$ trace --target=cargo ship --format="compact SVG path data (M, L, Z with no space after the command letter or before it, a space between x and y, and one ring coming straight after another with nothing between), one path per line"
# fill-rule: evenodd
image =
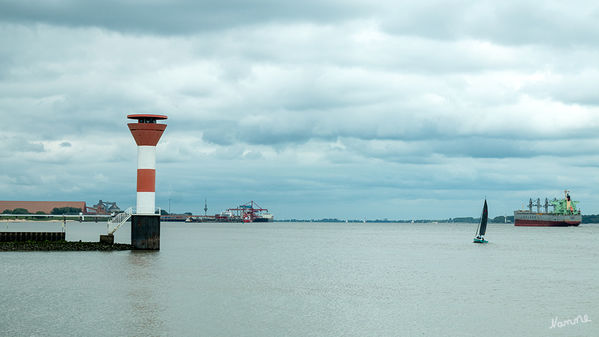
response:
M272 214L268 213L263 213L259 215L258 215L254 218L253 222L272 222L274 221L274 217Z
M226 211L231 213L233 218L237 218L246 223L253 222L273 222L274 218L272 214L268 213L268 209L263 208L253 201L251 201L236 208L229 209Z
M554 199L550 201L546 198L543 206L539 198L534 204L531 198L529 202L529 210L516 210L514 213L514 222L515 226L558 226L562 227L569 226L578 226L582 220L582 216L580 211L577 207L578 201L574 201L570 199L569 191L564 191L565 197L564 199ZM533 206L536 206L538 212L533 212ZM553 207L553 212L549 212L549 207ZM541 212L541 207L544 207L545 212Z

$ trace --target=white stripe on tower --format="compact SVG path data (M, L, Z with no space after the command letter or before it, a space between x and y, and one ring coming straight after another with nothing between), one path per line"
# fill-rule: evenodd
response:
M156 146L138 146L138 159L137 182L137 214L154 214L155 210L155 172L156 150Z
M137 169L155 169L156 155L156 146L138 146L138 164Z
M137 209L136 214L154 214L155 208L155 192L137 192Z

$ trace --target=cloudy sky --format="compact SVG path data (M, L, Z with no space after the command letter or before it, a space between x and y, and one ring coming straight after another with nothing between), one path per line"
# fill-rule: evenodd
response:
M168 127L157 149L157 205L175 212L202 212L205 197L211 214L253 199L280 218L385 218L400 219L478 216L485 196L489 199L490 216L509 214L533 197L560 197L567 188L586 214L599 214L599 6L596 1L394 1L346 0L162 1L0 0L0 159L0 200L81 200L93 205L99 199L117 201L122 208L135 205L136 146L126 126L128 113L168 114Z

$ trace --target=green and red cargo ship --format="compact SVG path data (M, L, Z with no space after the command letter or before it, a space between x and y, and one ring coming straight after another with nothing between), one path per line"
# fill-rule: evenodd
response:
M580 211L577 207L578 201L572 201L569 194L569 191L564 191L565 195L565 199L554 199L550 201L545 198L545 205L543 206L546 212L541 212L540 209L542 206L538 198L536 204L531 199L529 203L529 210L516 210L514 213L514 222L515 226L545 226L543 227L556 226L562 227L571 226L578 226L582 220L582 216ZM537 212L533 212L532 207L537 206ZM548 211L548 207L553 207L553 212Z

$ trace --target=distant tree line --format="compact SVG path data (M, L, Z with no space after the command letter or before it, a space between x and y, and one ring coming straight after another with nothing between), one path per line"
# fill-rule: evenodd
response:
M582 215L582 223L599 223L599 215Z
M435 220L429 219L407 220L386 220L388 219L367 220L368 223L412 223L410 222L419 223L430 223L434 222L443 223L479 223L481 218L467 217L457 217L455 218ZM275 222L347 222L344 219L330 218L326 218L324 219L283 219L275 220ZM497 217L487 219L489 223L503 223L514 224L514 216L497 216ZM599 224L599 214L595 215L582 215L582 223L594 223ZM363 220L346 220L351 223L358 222L363 222Z
M82 209L80 208L68 207L62 207L60 208L53 208L51 214L56 215L77 215L82 212Z
M441 223L479 223L481 218L467 217L455 217L457 218L441 219L430 219L398 220L382 219L366 220L366 222L371 223L430 223L434 222ZM358 223L364 222L364 220L358 219L349 219L347 220L335 218L325 218L321 219L296 219L274 220L278 222L349 222L353 223L360 222ZM497 216L497 217L488 219L488 222L493 223L513 223L514 217L512 216Z
M6 209L1 213L5 214L30 214L28 210L23 208L17 208L13 210Z

